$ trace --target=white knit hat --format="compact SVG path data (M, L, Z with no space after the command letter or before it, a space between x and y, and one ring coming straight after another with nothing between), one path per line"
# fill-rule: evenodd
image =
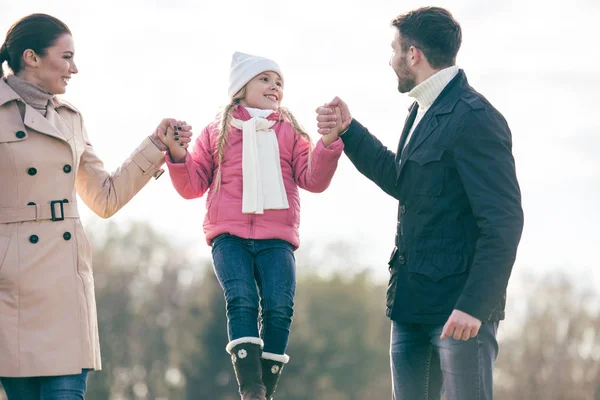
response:
M235 52L232 57L232 60L230 72L230 81L228 93L231 98L253 78L259 74L266 71L273 71L279 74L283 82L283 75L278 64L272 60L266 58L243 53L239 52Z

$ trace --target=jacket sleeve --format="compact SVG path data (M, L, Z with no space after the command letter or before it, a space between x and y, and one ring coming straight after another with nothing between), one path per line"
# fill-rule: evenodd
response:
M397 186L397 172L398 166L396 162L396 155L386 147L373 135L364 127L360 123L354 119L347 130L341 137L344 143L344 152L359 171L388 194L399 200Z
M134 152L125 160L121 166L111 173L105 170L103 163L96 153L90 141L81 117L81 130L83 137L84 147L75 181L76 191L88 207L95 213L104 219L113 215L132 199L148 182L153 177L158 178L164 171L160 168L164 161L164 155L152 142L149 138L144 139Z
M479 229L474 257L466 284L454 308L477 318L482 321L486 321L504 295L515 259L524 221L520 190L516 175L515 164L511 149L512 145L510 130L502 117L485 109L477 109L468 113L463 121L453 152L457 170L463 184Z
M303 138L296 134L296 141L294 147L292 164L293 162L294 180L298 186L310 192L317 193L325 191L329 186L335 172L344 147L343 142L339 139L333 142L327 147L324 146L322 140L319 140L312 151L310 159L311 165L309 169L309 160L310 144Z
M166 161L172 183L179 194L186 199L192 199L200 197L210 188L213 179L214 163L212 147L210 143L210 134L212 125L208 125L202 132L200 136L196 139L192 153L187 153L184 163L173 163L168 153L166 156Z

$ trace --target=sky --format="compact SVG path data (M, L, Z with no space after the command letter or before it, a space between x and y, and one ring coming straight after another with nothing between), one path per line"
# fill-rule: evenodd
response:
M198 135L226 102L231 56L235 50L269 57L280 63L286 82L284 103L317 141L315 108L338 95L348 103L353 116L390 148L395 150L411 99L396 90L396 77L388 64L393 36L390 20L400 13L432 3L417 0L323 1L242 1L142 0L120 1L44 0L13 1L0 0L0 41L12 23L31 12L49 13L68 23L73 33L79 74L71 80L65 98L81 110L93 145L109 170L116 169L165 116L188 121ZM519 0L440 0L434 4L448 8L463 27L463 44L456 61L476 88L506 117L513 134L513 148L523 199L525 226L514 271L540 273L559 270L580 280L600 284L600 270L596 250L600 245L600 165L596 154L600 146L598 111L600 47L596 44L600 34L600 4L597 0L549 1ZM328 255L330 245L344 242L351 262L371 267L375 279L387 280L387 259L393 246L397 202L356 171L344 155L329 189L320 195L302 192L301 239L304 247ZM167 173L149 184L112 219L125 226L133 221L146 221L199 257L211 256L201 227L205 212L204 199L184 200L175 192ZM81 203L80 210L86 225L105 224ZM328 272L328 264L316 268Z

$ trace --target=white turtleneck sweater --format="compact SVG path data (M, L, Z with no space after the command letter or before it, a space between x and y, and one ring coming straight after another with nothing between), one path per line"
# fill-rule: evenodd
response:
M409 142L415 129L424 115L450 81L456 76L459 71L458 66L452 66L441 70L436 73L418 85L409 92L408 96L415 99L419 106L415 120L413 123L410 131L404 146L405 147Z

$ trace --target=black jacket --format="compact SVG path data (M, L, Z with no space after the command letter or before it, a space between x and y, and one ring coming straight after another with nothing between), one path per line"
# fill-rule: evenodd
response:
M523 225L520 189L516 177L510 130L503 116L482 96L469 86L464 72L460 71L426 112L400 157L392 152L354 119L342 138L347 155L359 171L399 201L396 245L389 262L390 278L387 296L387 314L391 319L402 322L443 324L455 308L486 322L503 319L507 284L514 263ZM404 139L416 111L416 103L412 106L403 135Z

